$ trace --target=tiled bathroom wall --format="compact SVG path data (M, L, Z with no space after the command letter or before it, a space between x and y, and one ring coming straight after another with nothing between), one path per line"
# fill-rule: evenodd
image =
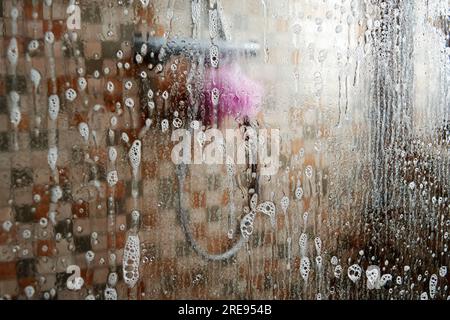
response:
M95 0L0 0L0 297L16 299L448 299L449 187L449 4L447 0L414 1L324 0L221 0ZM279 130L276 174L262 175L265 164L175 164L171 156L176 143L171 136L179 128L194 129L238 129L243 135L248 128ZM207 85L219 87L216 81L223 83L216 104ZM241 109L214 117L214 112L232 104ZM244 106L257 111L244 116ZM213 62L215 44L220 52Z

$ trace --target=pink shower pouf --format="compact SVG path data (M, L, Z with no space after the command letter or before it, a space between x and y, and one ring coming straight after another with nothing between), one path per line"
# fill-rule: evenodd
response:
M226 65L215 69L211 68L206 72L204 85L205 105L208 117L211 121L214 109L211 92L214 88L218 89L220 94L218 108L218 119L219 123L225 116L240 117L254 117L258 111L263 97L263 88L259 83L250 78L236 65Z

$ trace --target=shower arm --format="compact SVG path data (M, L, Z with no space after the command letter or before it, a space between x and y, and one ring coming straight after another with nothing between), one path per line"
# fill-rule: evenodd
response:
M232 43L221 0L216 0L212 1L213 5L210 9L209 1L199 0L191 0L191 15L194 16L194 8L197 3L200 7L205 4L205 11L216 10L218 23L218 29L217 38L213 39L197 39L193 32L192 37L177 37L169 39L165 37L153 37L148 34L144 35L140 32L134 33L133 46L135 57L139 54L143 54L143 60L151 66L155 66L168 60L173 56L178 56L182 55L191 60L195 60L210 56L210 49L217 51L220 59L227 58L247 57L248 58L255 57L259 54L261 47L259 43L255 41ZM146 44L147 49L142 53L143 44ZM210 59L205 59L206 63Z
M204 55L208 56L211 48L211 44L209 40L202 40L190 38L175 38L169 39L162 37L145 37L140 33L136 33L134 36L134 51L139 54L144 43L147 45L147 53L143 56L148 62L156 65L157 63L166 61L172 56L176 56L183 55L191 59L197 59L200 55ZM250 41L238 44L234 44L224 40L220 40L215 43L215 45L218 49L221 58L254 57L258 55L261 49L260 44L255 41Z
M218 24L218 38L212 42L211 39L198 39L190 37L177 37L169 39L162 37L152 37L147 33L145 36L139 32L134 34L133 48L136 53L141 53L141 49L144 43L148 46L143 58L154 65L160 62L166 61L172 56L184 55L192 60L197 59L201 56L209 56L211 48L218 49L219 58L234 58L242 56L247 57L255 57L259 54L261 47L259 43L255 41L251 41L236 43L232 43L221 1L222 0L215 0L214 8L217 12ZM194 3L203 0L191 0L191 8L194 8ZM207 11L209 5L205 2Z

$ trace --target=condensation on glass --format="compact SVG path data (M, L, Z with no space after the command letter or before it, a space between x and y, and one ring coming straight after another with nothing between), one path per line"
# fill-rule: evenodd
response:
M10 299L448 299L450 204L449 0L320 0L100 0L0 0L0 297ZM230 140L243 142L241 153L226 153ZM265 162L258 151L267 146Z

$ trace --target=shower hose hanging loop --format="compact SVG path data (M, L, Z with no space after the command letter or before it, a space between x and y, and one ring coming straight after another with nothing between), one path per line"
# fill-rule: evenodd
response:
M185 205L183 195L183 190L186 173L186 164L183 163L176 166L176 174L178 178L179 185L178 192L178 213L186 240L190 245L194 251L206 260L220 261L229 259L235 255L248 240L254 230L254 221L257 213L263 213L269 217L273 228L275 225L275 217L276 211L275 204L271 201L266 201L258 205L258 196L255 192L250 199L250 207L244 207L244 211L245 215L240 222L240 228L241 234L239 239L230 249L223 253L217 254L210 254L200 246L194 237L189 225L187 213L185 209Z

